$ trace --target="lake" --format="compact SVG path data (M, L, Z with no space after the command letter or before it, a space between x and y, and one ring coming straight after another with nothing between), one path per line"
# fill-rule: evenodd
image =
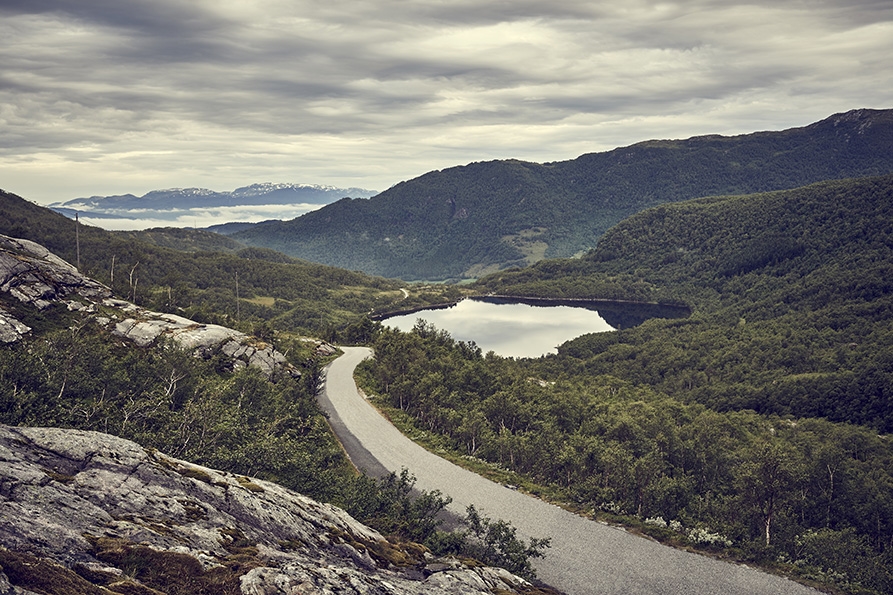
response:
M521 303L490 303L483 301L466 299L449 308L426 310L386 319L382 324L409 332L420 318L440 329L445 330L456 340L474 341L485 353L492 350L499 355L507 357L537 357L551 353L557 353L556 346L583 334L615 330L597 311L578 307L562 306L537 306Z

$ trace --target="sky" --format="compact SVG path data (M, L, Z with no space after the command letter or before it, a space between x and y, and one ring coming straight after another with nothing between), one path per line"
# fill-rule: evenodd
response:
M687 2L539 0L325 0L0 0L0 187L42 205L92 195L142 194L155 189L196 186L221 191L261 182L290 182L381 190L431 171L479 161L511 158L537 162L562 161L651 139L687 138L708 133L730 135L803 126L855 108L893 109L893 0L696 0Z

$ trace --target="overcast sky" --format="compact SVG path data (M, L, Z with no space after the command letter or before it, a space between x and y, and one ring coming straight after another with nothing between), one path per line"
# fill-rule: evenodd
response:
M226 191L255 182L298 182L382 189L430 171L482 160L513 158L539 162L564 160L653 138L685 138L702 134L737 134L802 126L852 108L893 108L893 0L698 0L689 2L537 0L371 0L348 2L341 0L0 0L0 187L42 204L78 197L196 186Z

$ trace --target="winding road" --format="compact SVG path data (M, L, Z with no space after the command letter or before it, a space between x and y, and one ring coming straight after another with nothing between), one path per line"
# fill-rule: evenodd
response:
M355 465L373 475L405 468L416 477L416 488L427 491L437 490L453 499L447 510L463 517L467 506L472 503L485 516L510 522L522 537L551 537L551 545L544 558L533 562L541 580L571 595L607 594L614 595L815 595L819 592L789 580L740 565L730 564L665 546L616 528L580 517L560 508L488 480L455 465L427 451L404 436L359 394L353 376L354 368L372 353L368 348L344 347L344 354L327 367L320 402L332 426Z

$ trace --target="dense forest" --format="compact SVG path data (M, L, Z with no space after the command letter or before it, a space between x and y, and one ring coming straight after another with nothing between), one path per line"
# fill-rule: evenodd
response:
M383 329L374 344L376 357L362 373L383 406L412 420L405 431L439 449L486 462L519 475L506 480L598 518L633 524L656 538L741 560L772 566L805 578L819 579L856 593L888 593L893 586L893 446L868 428L817 419L758 414L752 411L716 411L696 403L686 403L660 391L606 374L567 373L556 359L550 364L485 355L475 345L455 340L421 321L410 334Z
M561 347L565 368L617 376L718 410L751 409L765 413L826 418L866 425L882 432L893 431L893 366L893 176L823 183L795 190L738 197L710 198L657 207L626 220L606 234L596 249L581 260L549 261L521 270L504 272L481 280L479 289L486 292L571 297L599 297L686 302L695 309L691 317L679 320L657 320L605 336L584 336Z
M570 257L593 247L602 233L629 215L655 205L711 195L729 195L798 187L823 180L893 173L893 110L859 110L837 115L803 128L730 137L706 136L676 141L654 140L605 152L584 155L574 160L541 164L510 160L473 163L430 173L398 184L370 199L344 199L291 221L258 224L231 236L241 242L269 248L313 261L406 280L473 278L511 266L522 266L546 258Z
M893 449L888 435L893 427L893 281L893 176L823 183L791 191L695 200L656 207L625 220L606 234L596 249L581 259L549 261L483 278L475 289L499 294L685 302L694 310L687 319L653 319L636 327L580 337L561 346L557 355L531 360L505 359L454 339L421 321L409 335L380 329L374 343L376 359L366 365L365 378L385 406L409 420L411 431L458 455L471 456L519 474L554 497L601 516L623 515L661 537L695 543L746 559L777 564L836 583L852 592L889 593L893 588Z

